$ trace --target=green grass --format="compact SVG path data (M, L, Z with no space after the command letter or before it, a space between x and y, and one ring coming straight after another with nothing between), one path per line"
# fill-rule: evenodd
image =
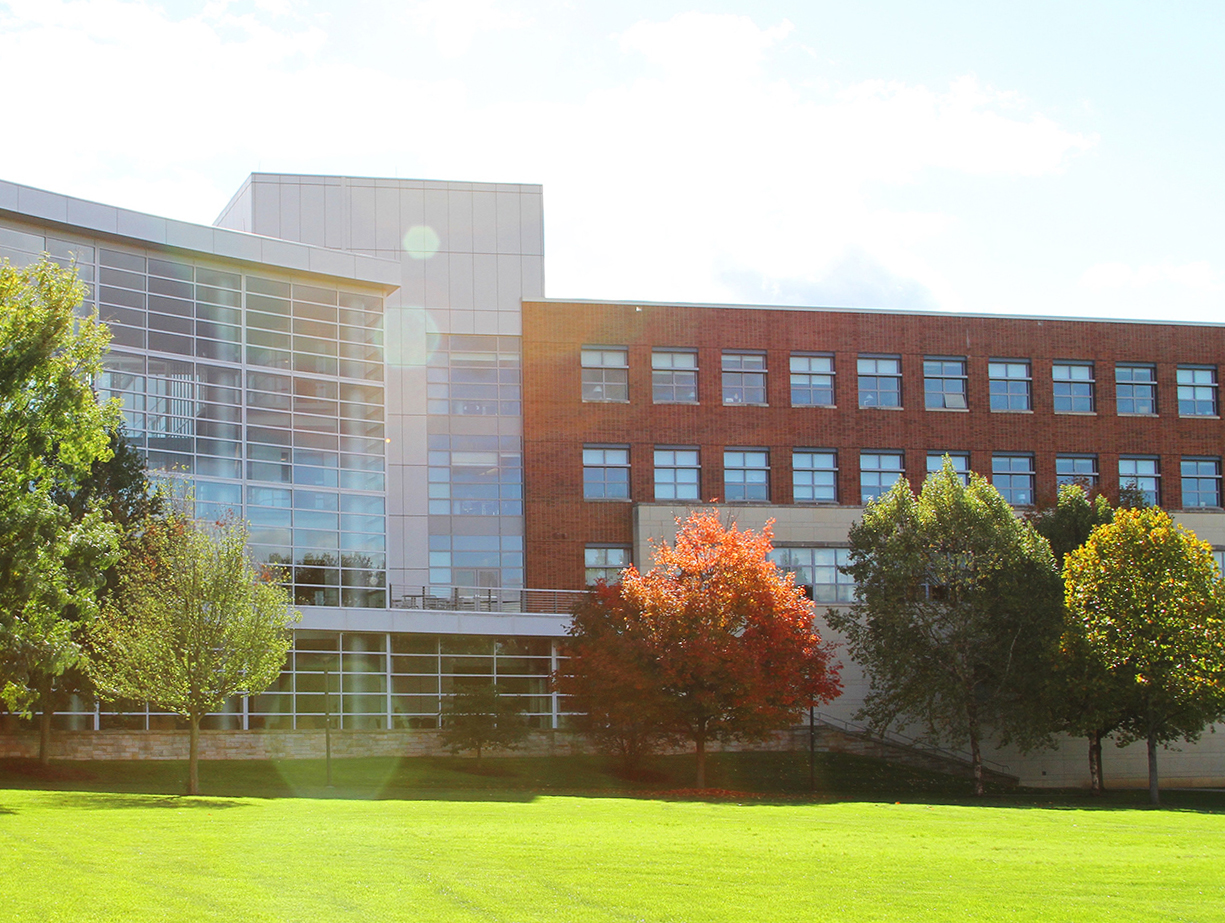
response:
M965 782L923 796L917 789L948 782L866 762L832 757L821 767L826 790L815 798L799 793L807 784L807 761L779 754L728 754L711 761L713 786L767 789L765 797L692 800L676 793L692 765L683 757L657 761L650 782L618 780L593 758L490 760L501 775L473 774L471 760L336 761L334 790L324 789L320 762L205 764L205 790L226 793L191 799L174 794L182 780L181 763L59 765L60 778L37 780L23 764L0 764L0 920L63 921L225 920L230 921L586 921L1051 920L1225 920L1225 797L1169 795L1197 808L1154 811L1132 806L1130 792L1103 802L1080 796L1033 792L995 796L981 804L962 798Z

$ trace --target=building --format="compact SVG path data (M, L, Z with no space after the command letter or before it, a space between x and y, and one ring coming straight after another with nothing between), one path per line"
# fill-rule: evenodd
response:
M570 605L588 582L649 558L649 540L671 536L676 514L716 501L746 527L776 520L776 555L822 603L847 602L853 589L838 569L848 527L868 500L901 476L916 482L947 454L961 470L983 472L1019 507L1051 503L1062 480L1088 481L1113 496L1124 483L1145 491L1216 546L1224 548L1218 367L1225 355L1225 327L823 309L552 301L544 299L542 190L537 186L254 174L210 227L192 225L0 182L0 255L25 263L43 252L75 265L115 336L100 388L123 401L128 434L155 468L191 478L202 515L235 510L251 522L253 553L288 568L302 617L288 666L275 687L209 720L220 729L321 727L326 668L343 728L389 729L437 726L440 704L457 682L498 680L541 728L564 725L565 707L547 686ZM1046 755L996 754L1029 782L1081 780L1081 747ZM83 701L56 722L78 728L169 726L173 716L109 711ZM1209 741L1169 761L1168 776L1199 781L1225 778L1225 750ZM828 711L850 719L865 689L851 667L846 692Z

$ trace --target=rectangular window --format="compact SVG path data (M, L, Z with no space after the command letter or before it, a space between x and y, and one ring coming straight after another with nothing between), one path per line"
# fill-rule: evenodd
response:
M1090 491L1098 488L1099 478L1097 455L1056 455L1056 482L1059 487L1068 484L1076 484Z
M724 499L729 502L769 502L769 458L766 449L752 449L729 449L724 452Z
M629 500L629 446L584 446L583 452L584 498L590 500L601 500L605 499L622 500Z
M663 404L677 403L692 404L698 403L697 380L697 354L695 350L670 349L655 349L652 353L652 380L653 402Z
M993 484L1006 501L1015 506L1029 506L1034 504L1034 462L1032 454L997 454L992 457L992 478Z
M582 401L587 402L628 402L628 349L620 347L584 347L581 352L582 376Z
M790 358L791 406L834 406L835 401L833 356L826 354L793 353Z
M1119 476L1120 488L1139 492L1144 502L1149 505L1155 506L1160 503L1159 472L1159 462L1156 457L1146 456L1121 456L1119 460Z
M622 570L630 564L631 555L630 548L626 546L599 546L587 545L584 550L585 566L585 582L589 587L602 580L607 584L619 583Z
M798 449L793 452L793 481L794 503L837 503L837 457L835 452L804 449Z
M699 500L700 467L699 462L699 451L695 448L656 448L654 452L655 488L655 500Z
M1090 413L1095 411L1094 370L1092 363L1074 362L1054 362L1052 368L1054 411L1058 413Z
M1155 366L1148 364L1130 364L1115 366L1117 413L1122 414L1153 415L1157 413L1156 390L1156 373Z
M900 357L886 357L860 356L857 362L859 404L860 408L881 407L901 407L901 370Z
M1199 507L1221 507L1220 485L1221 481L1221 463L1219 458L1198 458L1184 457L1181 461L1182 504L1183 508Z
M942 469L945 457L949 459L963 486L968 486L970 469L969 454L964 452L928 452L926 462L926 470L929 475L938 472Z
M966 391L966 362L964 358L928 357L924 359L924 381L925 405L927 409L948 409L963 410L967 409Z
M877 453L860 453L861 503L866 504L882 495L903 476L903 452L879 452Z
M992 411L1027 411L1031 409L1030 390L1030 364L1028 360L996 360L988 363L990 406Z
M766 378L766 354L758 352L745 352L725 351L722 355L722 375L723 403L730 405L746 404L751 405L765 405L767 401Z
M1215 366L1179 366L1177 370L1177 393L1179 412L1183 416L1214 416L1218 415L1217 392L1217 371Z
M849 561L849 548L809 547L778 547L769 552L768 558L782 569L796 574L796 584L804 588L808 597L816 602L827 603L853 603L855 585L852 577L841 570Z

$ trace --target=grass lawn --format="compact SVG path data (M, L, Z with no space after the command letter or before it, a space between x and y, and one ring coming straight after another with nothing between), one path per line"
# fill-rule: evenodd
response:
M945 794L926 799L899 790L901 805L880 797L813 800L783 793L789 772L778 770L774 794L764 799L692 800L649 793L650 786L676 785L664 761L647 788L602 774L598 764L497 760L502 775L477 775L458 761L355 761L336 764L336 789L322 788L319 764L208 764L202 777L206 790L232 793L195 798L152 793L176 788L181 764L90 764L65 778L39 781L0 765L0 920L453 921L596 921L1039 920L1225 920L1225 813L1223 800L1200 795L1195 808L1152 811L1131 806L1129 794L1101 805L1082 798L1029 793L972 805ZM731 755L713 766L727 782L755 767L791 765L777 757ZM567 780L588 794L552 794ZM615 794L614 789L636 786L637 795Z

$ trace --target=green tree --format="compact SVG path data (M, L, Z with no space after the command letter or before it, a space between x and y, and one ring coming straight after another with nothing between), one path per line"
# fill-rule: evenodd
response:
M681 524L674 544L656 544L652 569L642 574L632 565L623 572L619 592L594 596L591 604L608 609L606 619L597 612L577 623L566 643L566 670L576 675L589 700L630 695L642 690L638 699L617 704L618 721L629 716L628 706L639 705L643 718L656 720L670 736L694 742L697 760L697 787L704 787L706 746L711 739L757 739L793 723L805 706L837 697L841 688L831 646L822 641L813 624L813 609L793 580L766 557L771 548L771 525L759 532L724 526L715 510L695 511ZM627 655L626 663L612 671L600 646L611 631Z
M1087 738L1091 788L1094 795L1104 792L1102 743L1123 721L1132 687L1109 671L1086 643L1082 622L1065 617L1062 636L1049 670L1036 674L1038 685L1034 699L1038 712L1035 730L1040 735L1051 729ZM1095 527L1114 521L1114 510L1103 495L1090 499L1080 485L1061 486L1056 506L1041 511L1030 518L1037 531L1047 539L1061 572L1067 555L1083 545Z
M1122 723L1120 744L1141 739L1147 742L1150 801L1160 803L1157 746L1179 739L1196 740L1206 724L1225 716L1225 587L1208 546L1187 529L1175 525L1164 510L1151 508L1119 510L1111 523L1096 528L1083 546L1070 553L1065 564L1066 605L1071 617L1079 623L1088 649L1112 675L1133 688Z
M96 609L95 593L116 554L117 531L95 505L87 504L73 512L66 498L79 488L94 463L109 456L108 437L118 421L118 407L99 403L91 385L110 335L95 315L76 317L85 290L74 274L45 259L22 270L0 261L0 692L11 708L27 712L35 698L38 676L57 676L78 662L81 652L65 614L69 609L87 619Z
M984 791L980 743L991 730L1004 739L1028 726L1024 714L1033 670L1044 663L1057 639L1060 620L1060 586L1048 544L1009 505L985 479L973 474L965 487L947 460L942 470L929 476L917 497L904 478L865 510L863 519L851 528L848 571L857 583L857 603L845 610L829 610L826 620L847 636L850 652L870 678L870 690L859 716L879 728L919 721L932 739L970 745L976 795Z
M443 708L441 741L455 753L474 750L479 761L485 749L513 749L521 745L527 735L528 729L525 719L508 696L502 694L497 685L480 682L459 686Z
M199 793L198 758L200 721L208 713L218 711L232 695L262 693L278 677L290 645L289 625L298 618L276 574L256 568L246 556L246 523L234 520L212 524L199 523L189 516L190 505L149 523L140 552L131 552L124 562L116 605L108 605L91 627L90 674L100 693L107 699L145 700L187 718L190 729L189 795Z

